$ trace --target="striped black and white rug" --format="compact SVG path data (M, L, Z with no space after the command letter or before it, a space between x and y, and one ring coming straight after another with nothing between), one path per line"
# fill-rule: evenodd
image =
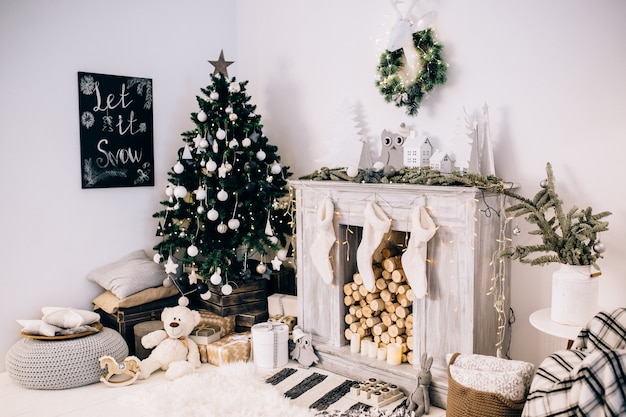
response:
M407 397L403 396L381 407L375 407L354 399L354 393L350 394L350 388L354 386L359 385L360 381L351 380L328 372L322 369L314 368L305 369L294 366L288 366L279 370L270 371L264 382L273 386L298 406L315 410L317 416L338 417L397 417L410 416L414 414L406 410L404 402Z

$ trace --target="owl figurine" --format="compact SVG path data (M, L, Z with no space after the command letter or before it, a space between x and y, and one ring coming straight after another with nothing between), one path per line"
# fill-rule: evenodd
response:
M298 361L301 366L308 369L311 365L319 363L319 359L315 353L312 344L310 334L305 334L299 326L295 326L293 330L293 339L295 346L291 353L291 358Z
M375 160L374 168L381 169L386 167L390 167L396 170L400 169L404 164L404 143L408 135L408 129L403 122L397 132L393 132L389 130L385 129L381 132L380 141L381 139L381 151L380 156Z

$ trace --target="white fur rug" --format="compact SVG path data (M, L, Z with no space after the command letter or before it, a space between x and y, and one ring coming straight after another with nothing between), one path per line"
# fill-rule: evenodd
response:
M286 398L272 386L266 383L256 372L254 364L241 362L218 367L209 372L197 373L139 392L131 397L126 396L122 400L137 409L137 416L166 417L313 417L316 411L296 405L293 401Z

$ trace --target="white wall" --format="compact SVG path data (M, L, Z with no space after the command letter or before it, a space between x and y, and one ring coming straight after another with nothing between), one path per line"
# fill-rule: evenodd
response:
M28 0L22 1L0 0L0 169L4 192L0 198L0 218L4 220L0 240L0 295L0 358L19 337L17 318L41 318L40 308L44 306L71 306L90 309L92 300L101 289L84 278L90 270L116 259L135 249L150 250L155 243L156 220L152 218L164 196L166 173L174 163L182 132L194 126L188 117L197 107L195 96L207 84L213 68L207 61L216 59L223 47L227 58L235 53L234 22L235 5L229 0L187 0L174 2L163 0L86 2L75 0L44 1ZM77 78L78 71L152 78L154 87L154 109L155 187L95 189L81 190Z
M278 145L282 160L299 176L319 168L314 159L323 156L335 112L346 98L359 104L365 129L372 136L405 120L443 144L450 139L463 106L474 112L486 102L490 105L498 176L520 183L522 192L533 196L544 176L545 161L553 162L560 194L566 203L612 211L610 230L601 237L608 249L602 265L601 303L609 307L626 304L626 281L622 276L626 239L623 234L626 203L621 196L618 169L622 160L626 87L626 51L622 46L626 4L620 0L601 0L592 4L584 0L516 1L477 0L472 2L444 0L435 3L436 17L434 24L449 65L449 83L436 89L415 119L385 102L374 87L375 66L395 17L389 2L369 0L314 1L264 0L213 1L117 0L91 4L75 0L0 0L0 172L4 181L0 218L4 220L0 241L0 289L3 299L0 308L0 356L19 338L16 318L35 318L43 305L66 305L87 309L99 288L85 280L86 272L138 248L150 249L155 244L153 212L158 211L167 172L180 145L180 133L190 128L189 113L195 110L195 96L208 81L209 65L223 47L227 59L237 61L228 72L250 82L247 87L271 141ZM154 78L154 98L156 187L81 190L76 74L79 70ZM549 305L551 267L512 266L512 302L516 315L511 356L535 362L566 342L538 332L527 323L530 312Z
M267 133L299 176L320 167L315 161L326 153L324 140L329 137L336 113L346 98L360 105L362 123L371 136L377 137L383 128L395 128L404 120L430 135L440 145L451 140L464 106L471 112L479 111L485 102L489 104L498 176L521 185L520 192L533 197L545 175L545 162L552 162L559 192L566 205L592 206L594 211L611 210L610 230L601 236L608 249L602 261L601 304L608 307L626 306L624 214L626 210L620 171L626 146L621 141L626 138L626 49L622 46L626 35L626 3L621 0L603 0L591 3L585 0L521 1L478 0L469 2L449 0L432 1L436 15L433 23L449 64L448 83L435 89L415 119L384 101L374 86L375 69L389 30L396 18L389 2L369 0L267 1L242 0L238 1L238 60L241 76L252 80L248 87L263 116ZM536 363L555 349L565 347L565 341L541 333L528 324L529 314L550 304L550 274L557 266L535 267L514 263L512 269L512 303L516 318L512 333L511 357ZM527 226L521 218L519 224L524 232L515 242L528 242Z

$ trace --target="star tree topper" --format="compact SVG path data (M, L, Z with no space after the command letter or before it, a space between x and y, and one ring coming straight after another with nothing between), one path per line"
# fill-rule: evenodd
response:
M217 61L209 61L211 65L213 65L215 68L213 75L221 74L227 79L229 78L228 74L227 67L234 63L234 61L226 61L224 57L223 50L221 50L219 58Z

